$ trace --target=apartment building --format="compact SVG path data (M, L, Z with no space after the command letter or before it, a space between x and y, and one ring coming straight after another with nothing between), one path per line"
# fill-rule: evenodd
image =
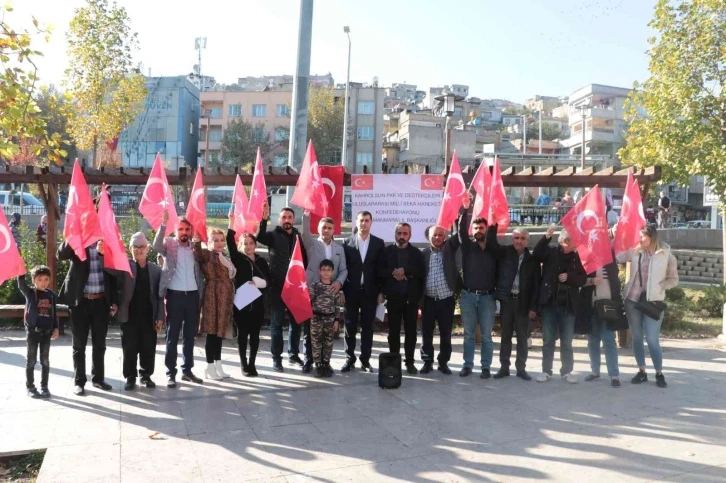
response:
M237 84L233 86L238 90L247 91L280 90L292 90L292 86L294 79L294 75L275 75L271 76L264 76L258 77L250 76L238 78ZM309 75L309 85L317 87L332 87L335 83L332 74L328 73L323 75Z
M365 166L369 173L382 173L383 136L384 132L384 102L386 95L386 89L377 86L351 82L349 88L349 133L353 134L348 138L347 159L344 163L348 172L353 173L362 173ZM345 83L336 85L335 94L341 103L345 101Z
M535 96L531 98L526 100L525 105L527 108L533 111L542 111L545 116L552 116L552 110L560 106L562 103L559 97L535 95Z

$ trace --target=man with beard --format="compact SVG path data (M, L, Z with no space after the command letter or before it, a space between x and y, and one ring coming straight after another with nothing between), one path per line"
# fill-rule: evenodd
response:
M418 306L423 290L423 280L425 272L423 256L419 250L409 243L411 235L411 228L408 223L402 222L396 225L395 232L396 244L387 246L384 250L382 262L379 268L379 276L382 280L384 292L387 299L389 333L388 337L389 351L393 353L400 353L400 328L403 319L405 335L405 366L409 374L416 374L418 370L414 364L415 350L417 335L417 324Z
M451 374L448 364L451 354L451 336L455 304L454 294L458 289L461 281L456 264L455 254L460 244L456 233L447 239L445 230L439 226L432 226L427 229L427 237L431 244L422 251L425 270L425 289L422 310L422 340L421 354L424 364L420 372L424 375L432 370L434 353L433 344L434 326L438 320L440 335L440 351L438 357L438 370L445 374Z
M271 350L273 361L273 371L283 373L282 358L283 340L282 329L284 324L286 307L281 297L282 289L284 285L296 240L300 237L300 233L293 226L295 222L295 215L292 208L286 207L281 210L278 217L278 225L271 231L266 231L267 223L269 219L269 208L266 204L263 210L263 218L259 224L257 236L258 242L269 247L269 262L271 275L268 285L268 293L270 308L270 322ZM299 356L299 346L301 331L301 325L294 322L291 317L288 335L288 363L304 366L304 362ZM307 258L304 246L301 242L301 250L303 258L303 263L307 266Z
M166 349L165 364L167 368L167 387L176 388L177 347L180 331L183 335L183 351L182 380L202 384L203 380L192 373L194 362L193 353L200 312L200 303L203 293L203 276L199 265L194 257L190 240L192 229L190 222L183 217L179 218L176 230L176 238L164 237L169 216L166 210L163 215L162 223L156 234L152 248L164 258L159 295L166 298L167 320Z

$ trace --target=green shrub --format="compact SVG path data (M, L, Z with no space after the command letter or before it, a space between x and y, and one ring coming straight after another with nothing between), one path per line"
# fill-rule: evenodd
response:
M686 299L686 294L684 290L680 287L675 287L666 291L666 301L680 301Z
M705 288L703 295L699 300L697 306L698 310L702 311L710 317L722 317L724 304L726 303L726 285L722 284L720 285L712 285Z
M662 329L667 331L675 328L685 320L690 308L690 300L686 298L685 299L677 301L668 302L665 311L662 327Z

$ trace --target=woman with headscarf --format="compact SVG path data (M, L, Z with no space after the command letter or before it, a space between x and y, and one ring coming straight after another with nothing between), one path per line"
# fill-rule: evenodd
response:
M202 305L202 319L199 332L207 334L205 348L207 362L206 377L213 380L219 380L230 376L223 371L221 361L222 343L232 322L232 311L234 295L234 281L236 270L233 264L223 253L225 245L225 236L223 231L217 228L210 228L208 246L212 249L202 249L200 238L195 234L193 248L195 257L201 266L205 280L205 287Z

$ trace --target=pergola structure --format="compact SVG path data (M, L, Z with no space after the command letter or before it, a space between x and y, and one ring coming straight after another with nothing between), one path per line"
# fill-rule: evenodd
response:
M536 173L534 168L527 168L517 172L512 166L501 173L505 187L591 187L597 184L603 188L624 188L627 180L627 173L632 170L635 179L639 181L644 197L651 186L655 185L661 178L661 169L659 165L644 169L635 169L631 168L616 170L612 167L596 172L592 168L582 169L571 167L558 171L555 166ZM48 219L48 231L53 236L48 236L46 245L47 264L51 270L51 289L56 290L56 235L61 214L58 202L58 185L70 185L72 168L54 166L41 168L29 166L6 166L0 166L0 183L14 183L37 184L41 199L45 205ZM82 168L88 185L146 185L150 174L151 168L120 168L116 169L104 168ZM243 184L249 186L252 182L252 175L242 172L239 168L229 169L203 169L205 186L234 186L237 174L240 175ZM265 176L265 181L268 186L295 186L299 175L289 167L282 169L270 167ZM167 170L167 178L170 185L182 186L187 198L196 173L186 168L181 168L177 171ZM463 178L467 183L473 177L475 170L474 166L467 166L463 171ZM351 174L345 173L343 182L344 186L351 186Z

